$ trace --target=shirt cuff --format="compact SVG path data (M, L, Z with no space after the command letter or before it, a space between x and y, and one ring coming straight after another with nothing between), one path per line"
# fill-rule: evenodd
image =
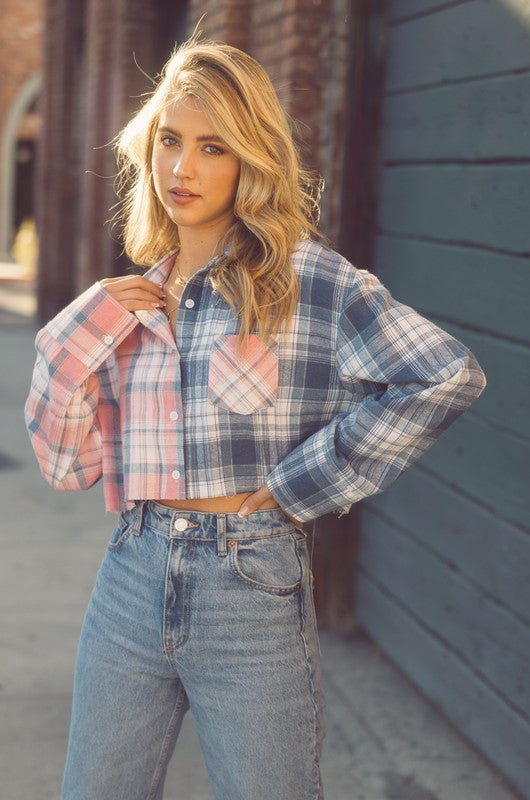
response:
M45 326L45 331L90 371L94 371L116 347L138 324L137 318L113 298L97 281L88 289L71 303Z
M86 380L90 374L94 373L125 337L139 324L137 318L109 295L97 282L77 298L48 323L37 335L36 343L38 351L42 354L47 364L50 377L50 399L54 404L57 411L62 415L73 394Z

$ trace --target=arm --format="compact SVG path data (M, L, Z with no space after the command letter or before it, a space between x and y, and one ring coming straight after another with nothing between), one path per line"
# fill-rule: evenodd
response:
M346 298L340 318L336 350L337 369L342 383L352 394L352 411L340 414L296 448L273 469L267 481L268 489L283 509L302 522L330 512L348 508L353 503L385 489L429 448L443 431L479 396L485 385L485 377L474 357L464 345L408 307L396 302L374 276L358 270L358 282Z
M104 289L97 282L62 311L39 332L36 339L37 355L30 391L25 407L26 423L42 474L53 487L59 489L86 489L101 477L101 441L97 415L101 389L99 368L119 344L138 324L138 320Z

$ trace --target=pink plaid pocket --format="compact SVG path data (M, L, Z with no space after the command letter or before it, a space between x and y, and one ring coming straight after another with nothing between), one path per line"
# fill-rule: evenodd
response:
M267 347L257 335L251 334L244 350L238 351L238 336L232 335L223 336L216 340L209 364L209 398L212 403L239 414L250 414L263 407L272 406L276 398L278 383L278 359L274 352L277 344L272 340Z

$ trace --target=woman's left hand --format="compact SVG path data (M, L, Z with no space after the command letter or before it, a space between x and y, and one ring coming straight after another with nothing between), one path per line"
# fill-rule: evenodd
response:
M239 511L239 516L246 516L251 513L258 510L269 500L274 499L266 484L245 499ZM286 515L297 527L301 527L302 523L299 522L284 511Z

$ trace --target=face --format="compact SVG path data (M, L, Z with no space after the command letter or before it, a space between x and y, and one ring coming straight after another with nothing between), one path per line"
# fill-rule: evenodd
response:
M240 163L217 133L206 115L192 98L185 97L170 104L161 114L155 136L152 158L152 168L155 191L166 212L179 228L190 228L198 232L222 235L234 221L233 208L239 179Z

